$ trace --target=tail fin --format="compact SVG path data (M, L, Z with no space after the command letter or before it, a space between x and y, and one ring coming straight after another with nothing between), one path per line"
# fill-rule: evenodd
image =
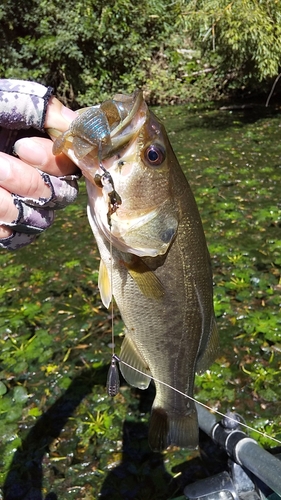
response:
M149 444L153 451L163 451L168 445L168 432L169 428L168 421L168 416L165 410L161 408L156 408L152 410L150 422L148 437Z
M192 449L196 448L198 444L198 424L197 413L195 409L188 414L189 415L180 416L173 414L169 414L162 408L153 408L152 412L148 437L151 448L155 451L162 451L170 445L175 445L180 447L184 447Z

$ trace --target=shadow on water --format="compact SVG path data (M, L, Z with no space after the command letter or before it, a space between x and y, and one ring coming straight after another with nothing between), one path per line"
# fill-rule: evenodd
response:
M170 500L174 498L182 497L185 486L195 481L220 472L225 469L227 458L226 454L217 448L207 435L200 431L199 437L200 443L200 454L195 452L193 457L180 463L172 469L173 476L167 472L165 463L169 461L168 455L152 452L147 442L148 426L142 423L125 421L123 427L123 449L122 462L110 471L103 484L99 498L103 500ZM146 391L138 391L140 398L140 410L145 412L150 410L155 394L152 384ZM182 457L186 456L183 452Z
M140 422L126 420L123 425L122 461L110 471L105 480L102 487L99 498L102 500L134 500L151 499L164 500L171 497L174 490L173 477L166 471L163 460L163 454L152 452L147 442L148 428L147 424ZM139 409L140 413L144 413L149 412L155 395L155 390L152 384L146 391L136 390L139 396Z
M76 377L63 395L41 416L23 441L21 446L15 454L3 488L3 500L65 500L53 492L43 494L43 466L44 456L49 452L49 448L54 439L58 438L68 420L82 401L92 390L95 384L105 383L108 367L98 370L84 370ZM100 494L100 499L121 499L152 498L150 492L154 491L153 498L157 499L166 498L167 485L171 484L172 477L166 472L161 454L152 452L148 445L147 438L147 424L125 421L123 428L123 447L122 462L107 475ZM151 405L154 395L153 391L147 391L146 397L142 394L140 398L140 407L144 412ZM147 497L145 491L149 492Z
M68 420L82 401L92 390L94 385L105 383L108 366L98 370L84 370L76 377L63 395L41 416L23 441L21 446L15 454L3 488L4 500L65 500L58 497L56 493L50 492L44 495L42 491L43 479L43 464L44 456L49 452L49 448L54 439L58 438ZM123 462L111 471L104 482L100 498L104 499L136 499L140 493L141 498L151 498L144 496L146 491L154 491L157 499L166 498L167 484L171 483L171 477L165 470L162 455L151 451L147 442L147 424L125 421L123 429ZM140 408L144 411L152 402L153 397L140 398Z
M107 476L102 487L99 498L103 500L125 500L148 499L152 498L162 500L168 498L167 491L171 489L172 483L172 477L165 469L162 454L151 452L146 439L147 431L147 427L145 424L125 421L123 428L123 447L122 462L111 471Z
M182 494L184 486L209 474L220 471L225 460L215 459L213 446L205 435L201 434L201 458L198 456L177 466L172 470L176 475L175 479L167 472L164 462L165 455L151 451L147 442L148 426L141 422L126 420L123 426L122 460L108 473L103 483L99 496L100 500L166 500ZM54 439L58 438L68 420L85 397L92 392L93 385L105 383L108 366L98 370L84 370L76 377L63 395L41 416L23 441L21 447L16 452L3 488L4 495L2 500L64 500L60 493L50 492L43 493L43 468L44 456L49 453L49 448ZM139 391L139 410L141 414L150 410L155 392L151 386L147 391ZM212 456L208 465L206 456Z
M54 439L59 437L60 433L71 415L81 402L84 397L91 392L93 385L97 383L96 379L98 374L93 370L85 370L74 380L64 394L41 416L23 441L21 447L15 454L3 488L4 492L4 500L43 500L42 490L42 482L43 478L42 467L42 462L45 454L48 453L49 447ZM50 493L45 496L44 500L58 500L55 493Z
M262 105L244 106L222 106L219 108L214 108L206 112L206 109L202 109L202 114L197 107L192 108L188 107L186 117L180 108L179 110L183 119L179 121L177 125L174 126L174 133L183 130L187 131L197 129L224 130L230 128L242 128L246 125L255 123L262 119L273 117L279 114L280 116L280 109L272 107L266 107Z

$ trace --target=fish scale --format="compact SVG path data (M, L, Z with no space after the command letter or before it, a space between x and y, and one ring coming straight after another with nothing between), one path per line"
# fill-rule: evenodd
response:
M165 292L162 298L145 300L136 281L131 277L127 268L121 264L125 255L113 248L113 290L115 299L126 327L125 331L127 339L132 339L147 365L153 377L166 383L189 395L193 395L194 374L199 353L203 352L209 339L213 323L212 290L212 280L207 249L205 244L205 252L195 250L204 243L204 235L201 231L193 236L192 227L196 221L190 219L187 214L182 220L178 230L178 237L172 244L165 258L143 258L150 269L154 267L154 272L161 282L165 284ZM198 440L198 426L195 405L174 391L156 382L156 398L152 407L156 409L156 420L150 432L150 443L152 448L160 450L171 444L189 447L196 447ZM183 429L178 431L176 424L168 431L168 435L159 439L158 432L162 428L158 421L163 418L162 414L158 415L157 409L164 408L171 421L174 416L179 425L184 421ZM112 264L108 240L94 227L94 232L103 260L108 267ZM132 385L143 389L143 378L121 363L120 368L126 380ZM143 371L146 365L134 364L134 358L121 350L121 359ZM193 245L194 251L184 258L186 237ZM202 291L202 303L199 303L198 294L193 290L197 279L198 288ZM190 202L183 207L182 212L193 203L193 196L189 190ZM202 316L202 310L205 312L206 320ZM194 274L194 265L199 270ZM178 297L185 297L180 301ZM88 183L89 193L91 189ZM175 261L177 264L175 273Z
M149 434L149 441L152 448L160 451L171 445L196 448L198 441L198 426L196 409L194 403L172 389L156 381L160 380L189 396L193 396L195 372L206 369L215 358L217 350L217 336L214 315L211 264L200 216L192 192L173 151L163 126L149 110L140 91L131 96L116 96L104 108L104 113L113 106L113 116L118 116L117 110L122 108L122 115L106 139L106 155L101 148L98 158L96 141L93 141L93 151L81 158L80 151L73 151L72 142L79 145L79 141L70 141L68 132L64 135L67 139L63 151L74 160L85 175L88 193L88 217L101 255L99 285L102 301L108 307L113 294L125 325L125 337L122 344L120 369L128 383L141 389L148 387L151 377L155 378L156 394L152 409ZM119 197L119 202L110 215L110 228L108 214L111 201L110 194L97 179L101 179L105 172ZM77 135L83 117L81 113L79 127L71 126ZM84 128L80 134L85 138L86 122ZM127 105L124 112L123 101ZM102 170L99 165L102 157Z

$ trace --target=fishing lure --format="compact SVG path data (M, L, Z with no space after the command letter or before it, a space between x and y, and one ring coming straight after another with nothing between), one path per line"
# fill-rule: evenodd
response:
M76 157L80 160L101 144L104 146L110 142L110 127L106 116L100 107L91 107L85 110L80 110L79 116L71 123L70 128L54 141L53 152L56 155L62 152L65 147L67 142L70 142Z
M122 202L122 200L120 196L115 189L113 180L111 174L106 170L100 161L100 167L103 172L105 172L101 175L99 174L95 174L94 180L97 186L102 187L108 197L108 206L107 219L109 227L111 228L111 216L115 213Z
M117 362L119 359L114 353L112 356L111 363L108 374L106 388L107 388L107 392L109 396L114 397L119 393L120 385L119 371L118 369Z

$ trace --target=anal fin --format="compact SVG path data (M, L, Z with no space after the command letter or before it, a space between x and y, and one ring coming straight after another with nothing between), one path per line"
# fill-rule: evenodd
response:
M121 347L120 358L120 362L119 366L122 374L126 381L131 385L140 389L145 389L149 386L151 379L151 374L149 368L140 353L132 339L125 336Z

